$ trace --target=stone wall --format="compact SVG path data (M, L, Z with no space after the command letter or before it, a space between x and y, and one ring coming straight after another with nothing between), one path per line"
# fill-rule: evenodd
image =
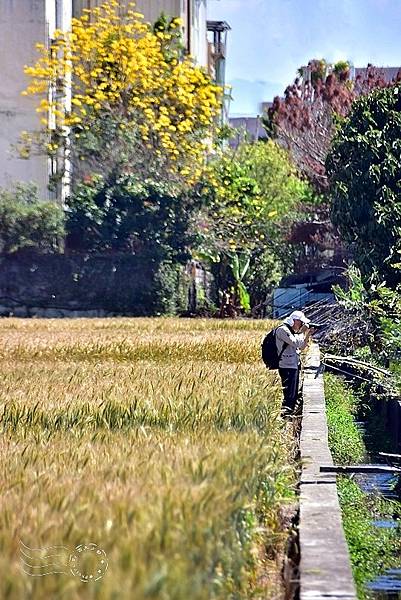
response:
M41 255L31 251L23 251L8 255L0 255L0 316L20 316L61 317L125 315L132 316L171 314L186 309L189 281L182 268L175 265L157 263L150 258L141 258L131 255Z

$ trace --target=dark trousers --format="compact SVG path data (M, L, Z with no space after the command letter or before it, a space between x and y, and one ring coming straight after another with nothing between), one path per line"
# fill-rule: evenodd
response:
M293 414L298 397L300 369L279 368L279 374L281 378L283 389L284 397L282 405L282 414Z

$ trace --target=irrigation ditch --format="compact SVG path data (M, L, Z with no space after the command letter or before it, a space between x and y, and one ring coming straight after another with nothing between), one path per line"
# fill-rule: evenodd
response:
M301 600L337 599L401 600L401 402L399 398L386 396L386 389L367 385L357 368L346 360L323 373L320 348L313 342L307 356L304 371L302 424L300 434L300 457L302 466L299 495L300 503L297 545L299 549L299 587L294 596Z

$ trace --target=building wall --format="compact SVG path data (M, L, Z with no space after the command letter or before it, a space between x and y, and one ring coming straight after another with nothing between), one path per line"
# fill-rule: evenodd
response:
M234 117L229 119L230 126L236 131L236 135L230 139L230 147L236 148L244 141L257 141L261 139L267 139L267 134L262 124L260 116L254 117Z
M177 16L181 16L183 12L183 4L182 0L137 0L135 9L139 12L143 14L146 20L152 23L156 21L162 12L166 12L166 15Z
M138 12L143 14L146 20L152 22L156 21L162 11L170 15L181 15L182 9L186 2L186 0L136 0L135 10ZM90 9L103 4L104 0L73 0L73 8L75 16L79 17L83 9ZM127 5L130 0L121 0L122 5Z
M47 41L48 29L46 21L46 0L0 0L0 38L1 42L0 63L1 84L0 89L0 186L10 186L16 181L32 181L37 184L43 197L48 198L47 185L47 177L48 169L47 160L42 157L34 157L28 160L23 160L17 157L16 152L11 146L17 142L20 132L33 130L39 126L39 120L35 110L36 102L31 98L21 96L21 92L25 89L28 81L23 71L24 65L33 63L35 43Z
M23 72L24 66L33 64L36 58L35 43L48 43L56 27L65 29L70 26L72 11L72 0L0 0L0 37L2 49L0 53L0 75L1 79L0 94L0 186L10 187L18 181L33 182L38 186L41 199L53 199L53 194L47 190L49 170L48 159L44 156L33 156L28 159L20 159L14 147L22 131L36 131L41 125L36 111L37 99L22 96L21 92L26 88L29 80Z
M207 28L207 0L195 0L192 7L191 32L191 38L190 53L196 60L199 65L206 67L208 66L208 51Z

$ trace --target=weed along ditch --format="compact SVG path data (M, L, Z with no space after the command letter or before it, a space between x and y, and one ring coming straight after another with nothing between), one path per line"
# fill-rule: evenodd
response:
M372 600L401 600L401 448L400 443L401 421L401 405L397 398L389 398L384 394L374 396L368 393L366 385L351 374L346 377L326 371L324 378L329 445L334 464L343 468L344 473L337 475L337 487L345 536L348 546L354 579L357 589L358 598Z

